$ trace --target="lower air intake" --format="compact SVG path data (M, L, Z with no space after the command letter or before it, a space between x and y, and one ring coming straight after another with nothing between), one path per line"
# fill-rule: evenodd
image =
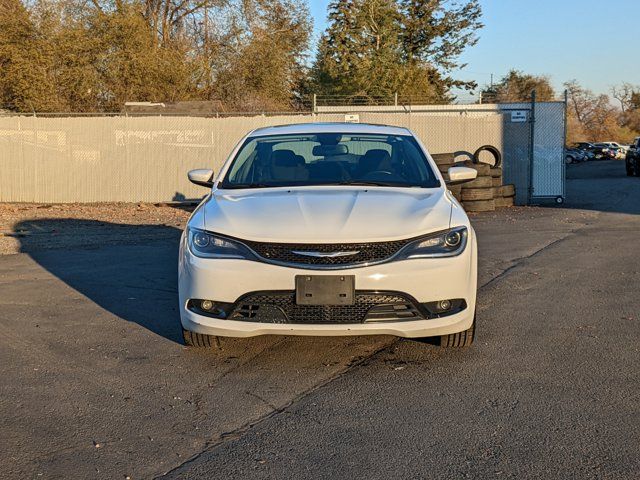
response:
M282 292L258 292L247 294L237 301L228 318L230 320L264 323L297 324L358 324L379 321L396 321L419 320L425 318L416 303L409 297L399 293L356 292L354 305L324 305L320 306L308 305L296 305L295 300L295 292L290 291Z

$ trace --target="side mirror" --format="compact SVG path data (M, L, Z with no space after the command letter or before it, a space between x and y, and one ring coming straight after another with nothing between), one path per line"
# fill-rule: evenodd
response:
M214 171L210 169L196 169L188 172L188 177L191 182L197 185L209 188L213 187L213 179Z
M456 185L468 182L476 179L478 173L475 169L467 167L452 167L448 169L448 174L449 180L445 183L448 185Z

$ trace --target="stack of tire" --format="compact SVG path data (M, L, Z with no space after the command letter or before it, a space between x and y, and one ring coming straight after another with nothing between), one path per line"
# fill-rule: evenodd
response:
M472 160L461 162L455 162L455 154L441 154L432 156L446 180L448 168L455 166L464 166L475 169L478 173L475 180L463 184L448 186L451 192L460 201L467 212L482 212L493 211L497 208L513 206L515 191L514 185L503 185L500 151L491 146L483 146L475 152ZM481 161L481 153L487 151L493 156L492 164Z
M493 182L494 198L495 208L514 207L515 186L512 184L503 185L502 171L502 167L491 167L491 174Z

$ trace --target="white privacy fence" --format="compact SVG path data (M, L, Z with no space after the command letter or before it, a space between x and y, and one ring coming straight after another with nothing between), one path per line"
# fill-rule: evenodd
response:
M217 172L234 146L248 131L264 126L296 123L345 121L345 112L296 115L211 118L184 116L99 116L63 117L0 116L0 202L152 202L200 198L205 190L188 182L186 175L188 170L196 168L212 168ZM468 106L459 108L406 112L362 112L358 114L360 122L404 126L413 130L432 153L444 153L464 150L472 152L482 145L490 144L505 148L506 115L497 108ZM528 152L528 137L516 140L524 144L519 152Z

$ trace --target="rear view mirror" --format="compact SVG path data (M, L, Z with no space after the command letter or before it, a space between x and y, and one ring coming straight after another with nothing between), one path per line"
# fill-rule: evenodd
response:
M342 144L338 144L336 145L317 145L313 147L312 152L313 156L320 156L324 157L329 156L335 156L348 154L348 149L346 145Z
M449 185L456 185L468 182L474 180L477 176L477 172L475 169L467 167L452 167L448 169L448 175L449 179L446 183Z
M209 188L213 187L213 179L214 171L210 169L196 169L188 172L188 177L191 182L197 185L202 186Z

